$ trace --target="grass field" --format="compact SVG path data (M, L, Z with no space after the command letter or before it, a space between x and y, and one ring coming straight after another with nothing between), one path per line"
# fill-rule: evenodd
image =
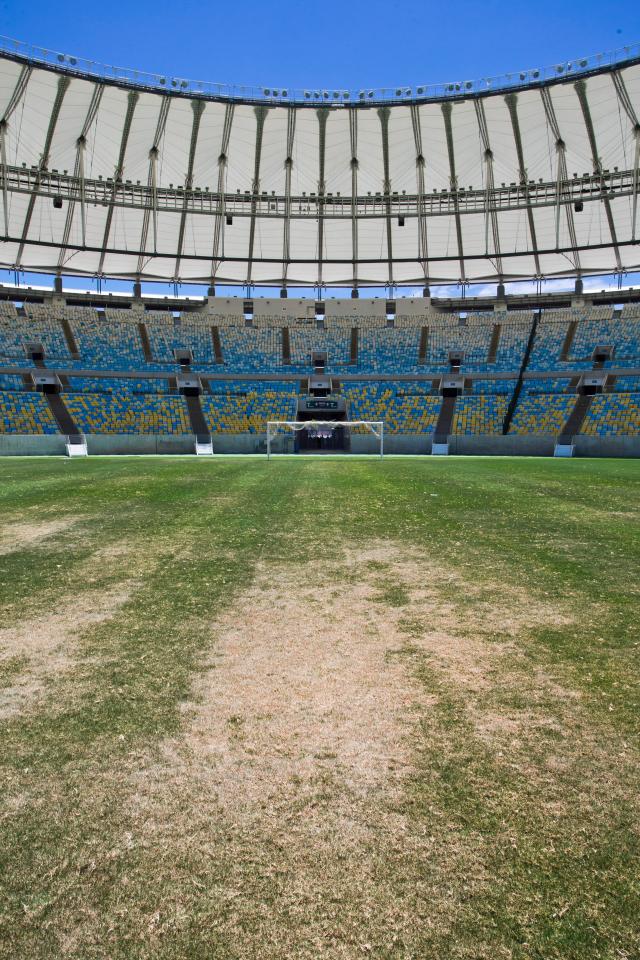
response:
M1 726L0 957L7 958L287 960L291 958L637 959L640 955L640 803L639 724L640 462L471 459L385 461L132 459L75 461L27 459L0 461L0 722Z

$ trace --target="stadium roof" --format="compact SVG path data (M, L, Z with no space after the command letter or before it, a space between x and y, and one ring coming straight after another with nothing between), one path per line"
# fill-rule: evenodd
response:
M0 56L0 159L2 175L0 265L10 269L149 280L255 285L366 286L513 279L639 270L640 50L627 48L621 58L585 60L495 80L383 91L224 90L184 81L89 66L63 54L44 56L7 44Z

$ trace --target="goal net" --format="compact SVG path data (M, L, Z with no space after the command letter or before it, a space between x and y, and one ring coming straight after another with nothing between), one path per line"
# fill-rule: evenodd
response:
M309 420L311 421L267 421L267 459L272 457L272 441L283 434L293 435L306 430L310 438L327 439L332 437L335 430L340 429L345 429L359 433L371 433L378 441L380 458L384 457L384 421L369 421L365 420L343 421Z

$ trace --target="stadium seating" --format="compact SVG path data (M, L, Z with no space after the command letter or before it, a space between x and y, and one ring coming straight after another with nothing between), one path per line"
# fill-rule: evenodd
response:
M247 383L238 382L232 385L221 382L212 386L215 395L202 396L201 401L202 409L212 433L265 433L267 420L294 420L296 416L296 405L297 391L293 384Z
M452 427L452 433L465 435L484 434L502 434L502 428L508 405L508 397L504 395L489 396L480 395L459 397L456 404Z
M567 388L567 380L525 380L510 428L510 433L523 435L532 434L543 434L558 435L567 419L576 402L576 394L560 392Z
M523 364L534 318L533 310L448 313L426 304L423 311L387 319L383 304L377 314L341 313L336 303L324 319L317 319L312 304L301 317L273 303L247 321L238 301L229 302L229 313L145 309L141 306L69 306L61 298L36 303L0 301L0 365L34 370L26 344L38 342L45 348L44 366L61 372L64 401L81 429L88 432L125 433L191 432L186 406L174 379L180 370L175 351L191 351L193 372L203 378L202 408L213 433L263 432L266 419L294 419L299 382L255 380L257 374L306 378L312 371L312 353L326 354L326 372L341 380L349 418L385 420L388 433L432 433L442 402L431 382L451 370L449 351L462 352L461 374L478 375L457 400L451 430L460 435L500 433ZM607 305L544 310L540 315L519 398L510 427L511 433L558 434L575 404L577 375L594 367L593 352L599 344L613 347L613 355L603 368L640 368L640 303L617 308ZM598 437L638 432L635 410L639 394L640 375L612 376L603 395L595 397L582 429ZM44 399L26 389L21 375L2 373L0 379L4 431L56 432L55 422ZM213 326L218 328L223 364L216 362ZM284 363L282 329L286 327L290 362ZM342 378L352 375L385 379L348 381ZM552 377L530 379L530 373L550 373ZM243 375L242 381L210 378ZM393 379L423 376L424 381ZM490 379L489 374L504 374L504 379ZM352 364L353 343L358 349Z
M640 393L613 393L594 396L580 432L586 435L604 437L626 435L636 436L640 435Z
M65 395L65 402L69 412L83 433L111 434L180 434L191 433L185 401L182 397L176 396L159 397L113 396L98 394L82 393Z
M380 382L375 384L350 382L343 390L347 403L348 418L352 420L384 420L386 433L399 434L411 433L420 434L434 432L441 405L441 398L414 387L415 392L411 392L411 388L388 382Z
M0 433L7 434L56 434L58 430L57 425L44 396L34 392L3 391L0 394Z

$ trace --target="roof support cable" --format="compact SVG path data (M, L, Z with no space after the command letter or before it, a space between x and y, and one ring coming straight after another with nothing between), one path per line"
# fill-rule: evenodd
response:
M256 119L256 132L254 166L254 174L252 184L252 198L248 254L247 259L247 271L246 286L249 291L252 285L253 250L254 251L257 209L260 187L260 170L262 145L264 126L268 111L267 107L260 105L254 108Z
M574 261L574 268L579 277L581 273L581 266L573 213L571 192L568 186L568 179L566 163L566 145L561 135L549 89L541 86L540 93L548 122L555 140L557 160L556 193L556 250L560 250L560 216L562 205L565 209L570 243Z
M74 173L74 179L79 182L79 196L80 202L82 247L86 247L86 197L85 160L86 144L89 131L95 120L105 87L101 84L95 84L86 117L79 136L76 141L76 155ZM61 247L58 259L58 273L61 273L66 258L68 245L72 230L76 201L72 194L67 207L67 212Z
M357 110L352 106L349 110L350 149L351 153L350 165L351 171L351 217L352 239L352 268L353 276L352 281L353 289L357 289L358 273L358 170L359 165L357 143L358 128L357 123Z
M114 211L114 204L122 179L124 168L124 161L135 109L140 95L134 91L129 91L127 98L127 108L124 121L117 163L114 173L113 181L103 237L102 248L97 271L98 277L102 276Z
M464 285L466 281L461 221L459 209L458 184L456 172L452 125L452 104L448 101L441 104L444 121L448 154L450 174L450 187L453 201L460 270L460 282Z
M635 130L635 154L634 158L633 189L632 224L632 239L634 242L637 238L637 223L638 195L640 183L640 125Z
M383 160L383 171L384 175L383 188L383 193L386 212L386 229L387 247L388 279L387 284L390 289L394 287L393 268L393 251L391 219L392 215L391 206L391 188L389 154L389 129L390 107L382 107L377 110L381 125L381 133Z
M495 190L493 165L494 155L491 148L486 117L482 99L475 99L474 102L480 135L483 147L486 170L485 205L485 255L490 259L489 244L489 227L491 227L493 246L493 254L500 281L502 283L503 273L499 233L499 226L494 194Z
M70 84L70 77L61 76L58 80L55 99L52 108L48 126L32 192L30 196L16 259L16 270L21 269L21 262L38 194L38 190L43 172L47 169L51 145L64 98Z
M285 167L285 203L283 233L283 262L282 277L283 287L286 287L290 256L291 199L291 188L293 161L293 153L297 110L293 107L289 107L287 113L287 133Z
M634 141L633 193L632 222L632 240L635 241L637 236L637 217L640 170L640 122L627 90L623 77L617 69L610 74L620 103L627 115L633 129Z
M326 190L325 175L326 140L326 129L329 113L325 108L316 110L319 127L319 169L317 189L318 193L318 276L317 285L320 290L323 286L323 261L324 239L325 195Z
M510 93L505 96L505 101L509 111L519 167L519 180L526 199L527 217L531 243L534 253L536 275L540 276L541 272L536 231L528 179L528 175L524 158L523 145L517 109L517 94Z
M226 173L228 158L228 152L234 113L234 103L226 103L220 152L218 159L218 181L217 185L218 199L218 211L215 217L210 281L210 285L214 287L217 270L224 256L224 229L226 217L225 191L226 185Z
M590 145L594 170L595 174L600 177L601 193L609 228L616 263L617 271L621 272L623 268L619 251L613 214L604 179L602 163L598 153L594 127L588 100L586 84L584 80L579 80L573 85L579 100Z
M7 124L4 118L0 123L0 160L2 168L3 209L4 221L4 229L5 237L9 237L8 202L7 169L6 146L6 132Z
M205 102L201 99L191 100L193 115L186 176L185 177L183 207L180 220L174 272L174 282L179 282L179 276L187 217L193 183L193 169L200 125L205 106Z
M0 120L0 158L2 170L3 207L5 236L9 237L8 181L7 172L6 137L9 120L20 101L26 89L33 67L25 65L22 68L8 104Z
M419 107L416 103L410 106L416 156L417 205L418 225L418 238L419 248L418 257L424 273L424 285L428 286L429 281L427 219L425 213L425 161L423 150Z
M171 100L170 96L164 95L160 102L160 108L153 142L149 152L149 166L147 182L148 192L144 210L140 244L140 255L138 260L137 273L139 277L144 269L145 253L147 246L149 223L152 219L153 231L153 254L157 255L158 239L158 207L157 184L157 166L160 146L165 128Z

